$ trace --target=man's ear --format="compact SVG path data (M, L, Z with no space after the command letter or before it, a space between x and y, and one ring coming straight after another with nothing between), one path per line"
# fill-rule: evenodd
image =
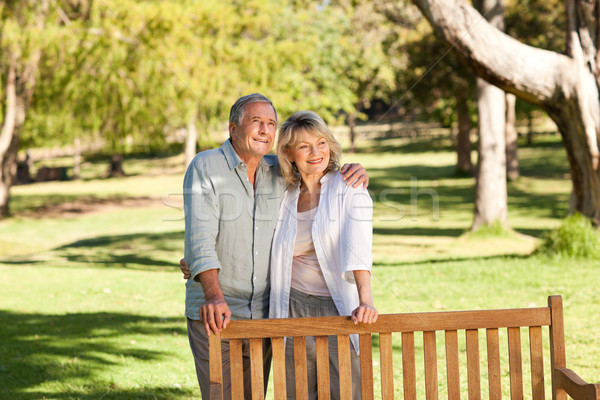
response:
M229 133L230 138L233 140L236 127L236 125L232 122L230 122L228 127Z

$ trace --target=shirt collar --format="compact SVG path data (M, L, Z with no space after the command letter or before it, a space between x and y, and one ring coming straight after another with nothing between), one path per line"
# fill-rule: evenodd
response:
M235 169L239 164L243 162L234 149L230 139L228 139L221 147L224 154L226 160L230 169L231 170Z
M329 170L320 180L320 182L323 186L331 177L331 176L336 175L334 174L338 171L333 170Z
M268 167L272 167L275 165L276 161L276 156L270 155L272 156L266 155L268 156L263 157L261 161L261 163L264 162Z

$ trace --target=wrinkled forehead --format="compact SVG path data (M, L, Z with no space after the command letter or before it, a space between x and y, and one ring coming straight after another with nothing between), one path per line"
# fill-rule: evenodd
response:
M247 117L251 117L255 115L265 116L270 118L277 122L277 114L275 109L273 105L269 103L260 101L256 101L254 102L245 104L242 109L242 113L241 115L242 119Z

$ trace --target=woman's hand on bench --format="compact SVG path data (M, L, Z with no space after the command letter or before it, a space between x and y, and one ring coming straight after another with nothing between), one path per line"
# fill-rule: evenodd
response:
M352 313L352 320L355 324L360 323L370 324L376 322L378 317L378 312L373 305L367 304L362 302Z

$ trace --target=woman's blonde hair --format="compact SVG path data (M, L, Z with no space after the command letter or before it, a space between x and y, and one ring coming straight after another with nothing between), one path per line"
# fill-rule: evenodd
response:
M317 137L322 137L327 140L330 150L330 159L325 172L326 173L332 170L338 170L342 152L341 147L322 118L314 112L310 111L299 111L288 118L281 126L279 132L277 148L277 155L284 179L290 185L297 185L301 182L301 177L295 166L289 159L288 155L291 149L298 141L298 137L301 132L305 131Z

